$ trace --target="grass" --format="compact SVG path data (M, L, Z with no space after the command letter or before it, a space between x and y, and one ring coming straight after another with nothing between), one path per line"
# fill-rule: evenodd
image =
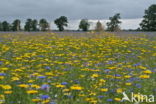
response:
M136 94L140 93L144 95L156 95L156 37L152 36L144 35L116 35L108 33L80 33L60 35L61 34L51 33L30 34L20 33L17 34L13 33L9 33L5 34L1 34L0 37L0 104L131 104L131 102L125 101L121 101L123 97L123 92L126 92L129 97L132 91ZM147 104L145 101L141 104Z

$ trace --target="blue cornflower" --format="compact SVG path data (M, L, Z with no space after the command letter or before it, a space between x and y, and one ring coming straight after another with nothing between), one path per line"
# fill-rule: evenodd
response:
M42 90L45 90L50 88L51 87L47 84L43 84L41 87Z
M99 94L98 98L104 98L104 96L100 95Z
M48 104L57 104L57 103L53 101Z
M4 64L2 63L4 62L0 61L0 65Z
M112 99L107 99L108 102L112 102L114 100Z
M46 78L46 76L39 76L38 78L42 79Z
M6 76L6 73L0 73L0 76Z
M137 63L132 66L137 66L141 65L141 63Z
M52 69L48 66L46 66L45 69L49 70Z
M67 85L69 83L65 82L60 83L63 85Z
M107 73L110 72L110 69L105 69L103 70Z
M40 57L44 57L46 56L40 55L37 56Z
M116 77L121 77L121 75L119 74L115 74Z
M64 69L64 71L69 71L71 69Z
M77 84L79 84L81 82L78 80L72 80Z
M44 100L50 98L49 95L42 95L41 98L42 99Z
M134 85L138 88L142 88L142 85L140 84L136 84Z

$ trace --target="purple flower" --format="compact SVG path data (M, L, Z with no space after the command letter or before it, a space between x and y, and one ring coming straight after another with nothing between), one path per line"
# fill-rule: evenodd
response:
M51 87L47 84L43 84L41 87L42 90L46 90L50 88Z
M4 62L0 61L0 65L4 64L2 63Z
M65 82L62 82L61 85L67 85L69 83Z
M48 95L42 95L41 98L43 100L50 98Z
M132 66L137 66L141 65L141 63L137 63Z
M46 76L39 76L38 78L42 79L46 78Z
M121 75L119 74L115 74L116 77L121 77Z
M53 101L48 104L57 104L57 103Z
M103 70L107 73L110 72L110 69L105 69Z
M64 69L64 71L69 71L71 69Z
M78 80L72 80L77 84L79 84L81 82Z
M106 64L114 64L116 62L114 61L110 61Z
M112 102L114 100L112 99L107 99L108 102Z
M52 69L48 66L46 66L45 69L49 70Z
M100 95L99 94L98 98L104 98L104 96Z
M6 76L6 73L0 73L0 76Z
M46 56L40 55L37 56L40 57L44 57Z
M69 98L73 98L73 96L71 95L65 95Z
M142 88L142 85L140 84L136 84L134 85L138 88Z

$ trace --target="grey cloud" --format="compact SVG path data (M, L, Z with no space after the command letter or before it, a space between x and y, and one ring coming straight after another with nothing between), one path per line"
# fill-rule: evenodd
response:
M24 20L27 18L37 18L37 19L41 18L45 18L51 21L60 16L63 15L67 16L69 19L73 20L82 19L80 18L97 19L107 19L111 16L112 16L116 13L121 13L121 17L124 19L129 19L142 18L142 17L144 14L144 10L148 8L150 5L155 3L156 5L156 1L154 0L0 0L0 21L3 20L10 20L10 21L16 18L22 19Z
M120 12L124 19L125 18L141 18L143 15L145 9L149 7L148 6L156 2L155 0L6 0L4 1L0 0L1 1L0 6L0 16L3 17L8 17L6 16L14 17L18 16L22 17L26 17L31 16L29 17L34 17L36 16L41 17L41 16L49 18L49 17L53 19L61 15L65 15L71 18L72 19L89 18L94 19L103 19L107 18L115 13Z

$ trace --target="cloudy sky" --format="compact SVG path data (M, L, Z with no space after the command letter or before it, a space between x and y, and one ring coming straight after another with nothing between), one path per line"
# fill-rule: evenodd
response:
M109 17L114 15L116 13L121 13L121 15L123 23L121 27L126 29L131 28L137 28L139 23L141 19L144 14L144 10L148 8L151 4L156 4L156 0L0 0L0 21L5 20L7 20L11 21L17 18L22 19L23 21L27 18L38 18L36 19L45 18L49 20L47 21L52 21L56 18L63 15L68 17L73 23L70 23L68 28L76 28L78 20L85 18L91 19L93 23L97 20L102 20L103 23L105 23ZM51 27L55 28L55 25Z

